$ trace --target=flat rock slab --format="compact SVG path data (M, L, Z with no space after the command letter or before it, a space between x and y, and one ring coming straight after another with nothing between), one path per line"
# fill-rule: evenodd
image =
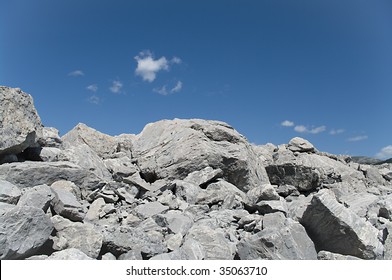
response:
M350 255L365 259L373 259L380 258L383 253L383 246L378 238L379 231L368 222L362 219L349 209L345 207L337 201L332 191L324 189L312 197L311 203L306 209L300 222L303 224L316 246L317 250L324 250L345 255Z
M93 260L92 258L88 256L80 250L75 248L70 248L57 252L55 252L46 259L47 260Z
M144 204L140 205L135 208L137 215L145 219L161 213L170 208L167 206L162 205L160 202L154 201L156 202L151 202Z
M78 202L76 198L72 193L60 188L51 187L55 196L53 200L52 199L53 210L58 214L73 221L81 221L84 219L85 215L82 205Z
M16 206L0 214L0 240L0 259L22 259L33 255L48 239L53 230L53 225L49 217L40 209L34 207Z

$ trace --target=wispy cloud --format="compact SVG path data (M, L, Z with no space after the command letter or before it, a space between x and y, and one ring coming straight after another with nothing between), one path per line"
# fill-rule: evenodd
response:
M86 89L93 92L97 92L98 88L99 87L95 84L92 84L88 86L87 85Z
M156 78L157 73L162 70L168 70L169 68L169 62L164 56L160 58L155 60L151 52L147 51L146 52L142 52L138 54L140 55L134 57L137 62L137 67L135 71L135 75L141 76L144 81L153 82Z
M176 93L180 91L181 91L183 84L181 81L178 81L174 87L170 89L167 89L167 85L161 86L163 87L155 88L154 87L153 91L162 95L166 95L164 96L171 94Z
M317 134L325 131L326 130L326 126L321 126L309 128L303 125L298 125L294 127L294 129L296 132L303 133Z
M345 129L334 129L330 130L329 134L331 135L335 135L340 134L345 132Z
M96 95L93 95L88 98L88 102L96 105L100 103L101 102L101 98Z
M171 93L175 93L181 91L183 84L181 81L178 81L176 85L171 89Z
M295 125L294 122L287 120L284 121L280 124L285 127L291 127Z
M83 71L79 70L75 70L73 71L68 73L68 76L76 77L80 76L84 76L85 75Z
M109 88L111 92L116 93L120 93L123 86L122 82L118 80L116 80L112 82L112 86Z
M181 64L182 62L182 60L181 59L177 57L173 57L171 60L171 63L176 64Z
M347 141L351 142L355 142L362 141L368 139L368 136L366 135L361 135L353 137L347 139Z
M376 154L376 156L377 158L384 159L392 158L392 145L389 145L385 147L380 150L381 151Z

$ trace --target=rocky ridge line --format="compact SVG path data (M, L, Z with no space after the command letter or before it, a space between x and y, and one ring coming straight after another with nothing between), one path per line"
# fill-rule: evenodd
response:
M140 134L107 135L80 123L61 138L55 128L44 127L34 107L32 97L20 90L1 86L0 91L0 259L100 259L104 260L145 259L159 260L198 259L392 259L392 164L369 165L354 163L350 157L319 152L309 141L298 137L283 145L252 145L230 125L222 122L196 119L186 120L164 120L146 125Z

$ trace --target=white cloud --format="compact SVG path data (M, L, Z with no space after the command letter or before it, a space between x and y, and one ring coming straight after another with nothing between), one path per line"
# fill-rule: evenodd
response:
M168 95L169 93L169 92L166 87L166 85L163 86L159 88L154 88L153 91L159 94L164 95Z
M303 125L298 125L294 127L294 129L296 132L303 133L317 134L325 131L326 130L326 126L321 126L313 128L310 128L310 129Z
M345 129L332 129L329 133L329 134L334 135L340 134L345 132Z
M352 142L362 141L368 139L368 136L366 135L362 135L353 137L347 139L347 141Z
M183 84L181 81L178 81L176 85L171 89L171 93L175 93L181 91Z
M176 93L180 91L181 91L183 84L181 81L178 81L174 87L170 89L167 89L167 85L165 85L159 88L154 88L153 91L162 95L166 95L164 96L171 94Z
M86 89L90 91L95 92L98 90L98 86L96 84L92 84L86 87Z
M116 93L120 93L123 86L122 82L118 80L116 80L112 82L112 86L109 88L111 92Z
M381 151L376 154L376 157L381 159L385 159L392 158L392 145L389 145L381 149Z
M79 76L83 76L85 75L83 71L79 70L74 70L76 71L73 71L69 73L68 72L68 76L78 77Z
M303 133L307 132L308 130L305 126L301 125L298 125L294 127L294 129L296 132Z
M317 134L325 131L326 130L326 126L318 126L320 127L313 128L309 130L309 133L313 134Z
M99 104L101 101L100 97L97 96L97 95L93 95L89 97L88 102L92 103L93 104Z
M282 122L281 125L286 127L290 127L294 126L294 122L287 120L286 120Z
M157 73L158 72L162 70L168 70L169 68L169 64L168 60L164 57L158 58L160 59L155 60L151 53L149 51L145 52L142 52L137 56L134 57L137 62L137 67L135 71L135 75L141 76L144 81L152 82L155 80Z

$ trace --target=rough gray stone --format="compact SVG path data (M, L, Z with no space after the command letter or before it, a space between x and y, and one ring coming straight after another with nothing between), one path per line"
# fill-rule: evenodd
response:
M315 151L315 147L310 142L305 139L299 137L295 137L290 140L288 144L288 149L294 152L313 152Z
M135 208L137 215L143 218L147 218L161 213L170 208L168 207L163 205L159 202L155 201L156 202L151 202L144 204L140 205Z
M3 180L0 179L0 202L2 202L10 204L17 204L18 201L21 195L21 191L16 186L11 183L7 181Z
M319 251L317 257L320 260L360 260L362 259L352 256L348 255L344 255L330 252L326 251Z
M78 249L84 253L88 256L92 258L97 258L100 252L102 245L103 240L103 236L93 225L89 224L85 224L78 222L72 222L69 220L55 214L51 219L56 230L56 236L54 239L54 246L59 249L62 250L69 248L74 248ZM58 241L60 241L60 247Z
M42 135L42 124L40 119L34 106L32 97L18 88L11 88L3 86L0 86L0 158L8 154L18 154L22 152L27 148L35 145L37 139L37 135Z
M187 216L186 216L179 211L170 211L165 214L162 214L158 217L164 219L165 223L164 224L170 231L176 234L177 233L181 233L179 234L185 235L191 227L192 227L193 223L192 219Z
M219 202L223 202L228 195L233 194L234 194L242 198L243 201L246 200L246 195L242 191L232 184L228 182L221 180L217 181L219 182L209 184L207 188L205 190L201 190L198 194L196 199L196 203L199 204L215 204Z
M265 184L258 187L254 188L246 193L246 195L248 199L250 205L254 205L263 200L280 200L280 196L278 194L275 189L275 186L267 184Z
M5 164L0 165L0 179L8 181L20 188L32 187L44 184L50 185L60 179L71 181L83 188L88 189L95 189L102 185L100 179L93 173L69 162L19 162L15 163Z
M116 256L118 256L131 250L138 250L148 258L158 254L167 253L167 248L163 243L159 242L154 242L143 230L126 226L122 226L114 228L108 228L103 231L104 239L103 245L106 250L110 252Z
M92 258L88 256L80 250L75 248L70 248L57 252L55 252L46 259L48 260L93 260Z
M219 228L215 229L205 226L194 225L189 231L185 238L185 242L191 239L196 240L201 246L201 247L205 253L205 259L216 260L220 259L223 260L228 260L233 259L236 252L236 248L234 243L229 240L225 238L225 234L223 230Z
M237 246L237 252L240 259L245 260L263 259L286 260L313 260L317 259L317 254L313 242L308 236L302 225L290 219L286 219L284 227L268 227L264 229L256 234L241 240Z
M33 207L24 207L16 206L1 213L0 214L0 240L0 259L19 259L31 256L35 253L45 244L53 230L53 225L48 216L40 209Z
M207 184L212 181L222 177L224 172L220 169L213 169L213 168L209 166L201 170L192 172L186 176L183 181L188 182L198 186L202 186Z
M85 214L82 205L78 202L76 198L72 193L67 191L62 188L52 187L52 190L55 196L53 200L52 199L53 210L58 214L73 221L83 221Z
M118 260L141 260L143 259L140 250L131 250L119 256Z
M48 210L54 197L54 195L50 187L46 185L40 185L26 190L20 198L17 205L20 206L30 206L42 209L45 213Z
M106 167L114 176L127 177L132 175L139 171L137 167L128 156L122 156L124 157L116 158L106 159L103 161Z
M85 221L93 221L98 220L105 215L104 208L106 205L106 204L103 198L97 198L90 206L88 211L87 212L85 217L84 218Z
M256 154L250 144L237 132L231 127L224 123L215 121L195 120L176 120L166 120L148 124L138 136L134 143L134 155L145 179L150 182L160 178L165 178L169 180L179 179L183 179L191 173L195 171L199 171L209 166L215 169L221 169L226 180L241 189L246 191L262 183L269 183L268 177Z
M350 255L365 259L372 259L381 258L383 251L383 247L378 238L379 231L368 222L363 220L353 212L337 202L332 192L328 190L321 190L319 193L313 196L311 203L307 208L300 222L304 225L319 251L324 250L345 255Z
M56 128L50 127L43 127L42 130L42 134L40 138L38 140L39 145L42 147L53 147L58 148L61 146L62 142L61 138L59 136L59 132Z

